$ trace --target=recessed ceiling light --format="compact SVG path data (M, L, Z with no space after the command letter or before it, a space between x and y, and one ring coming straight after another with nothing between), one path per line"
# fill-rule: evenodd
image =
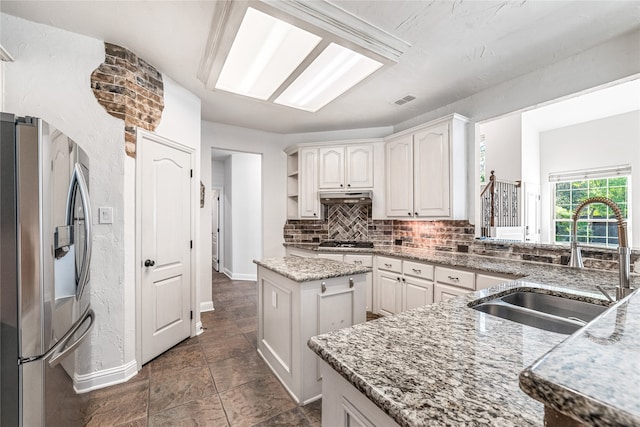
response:
M267 100L281 85L321 41L321 37L259 11L253 8L248 7L215 86L219 89L263 100Z
M312 112L317 111L371 74L383 65L382 63L332 42L298 77L274 102L283 105Z

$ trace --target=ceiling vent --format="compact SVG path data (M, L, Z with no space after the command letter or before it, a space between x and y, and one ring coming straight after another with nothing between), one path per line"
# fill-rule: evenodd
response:
M394 104L399 105L403 105L416 99L416 97L411 95L408 95L395 101Z

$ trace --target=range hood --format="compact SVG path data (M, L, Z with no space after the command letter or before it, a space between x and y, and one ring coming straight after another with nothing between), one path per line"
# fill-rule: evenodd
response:
M319 195L321 203L326 205L339 204L357 204L368 205L372 204L372 191L351 191L347 192L320 192Z

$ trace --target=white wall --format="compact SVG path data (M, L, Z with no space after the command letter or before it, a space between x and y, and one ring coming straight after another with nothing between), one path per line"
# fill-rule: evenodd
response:
M233 192L233 182L232 169L233 167L231 158L229 155L224 162L224 180L227 185L225 187L223 207L223 254L222 271L227 272L229 275L233 270L233 252L232 229L234 224L233 211L233 201L231 196Z
M135 160L126 156L124 149L124 121L111 117L96 100L90 88L90 75L104 59L104 42L44 25L38 24L0 13L1 24L0 43L15 57L15 62L4 64L4 110L18 114L41 117L74 139L89 154L91 171L89 184L94 212L94 243L89 289L92 306L96 313L96 324L87 342L79 348L76 369L76 385L81 391L124 380L135 371L135 242L131 236L135 236ZM157 133L192 147L199 153L200 141L200 101L167 77L165 81L165 110ZM96 224L97 209L104 206L113 207L113 224Z
M471 96L417 116L395 126L393 131L398 132L452 113L458 113L470 118L468 145L468 163L470 167L468 175L468 188L479 189L479 169L476 159L476 137L474 124L566 96L630 76L640 72L640 30L614 39L566 59L488 89ZM479 215L478 193L470 192L467 205L471 222Z
M231 193L229 198L231 203L230 216L225 217L225 238L229 237L230 248L225 248L225 266L230 267L226 272L232 279L241 280L256 280L256 267L252 260L262 258L261 190L261 156L256 154L239 153L229 156L230 167L225 169L229 171L230 179L225 181L231 184L231 188L225 193ZM228 224L226 219L231 219L232 223Z
M494 170L498 180L513 181L522 180L522 172L521 163L522 155L521 132L521 119L520 114L513 114L490 122L481 124L480 127L480 135L485 134L485 174L487 181L492 170Z
M630 236L632 245L636 248L640 247L640 172L640 110L602 119L540 133L541 181L542 223L542 242L550 242L552 230L550 226L552 210L550 188L548 179L549 173L572 171L584 169L630 164L632 169L631 201L633 205L630 209L631 219L630 228L632 233Z

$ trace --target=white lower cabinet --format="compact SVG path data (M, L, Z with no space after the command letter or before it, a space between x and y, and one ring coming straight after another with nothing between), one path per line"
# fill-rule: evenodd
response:
M379 256L377 262L378 314L388 315L431 304L433 300L433 265L411 261Z
M317 254L318 257L340 261L360 266L373 267L373 256L368 254L351 254L329 253L323 253L321 252ZM366 311L373 311L373 273L366 273Z
M378 283L379 305L378 314L387 315L395 314L401 311L402 286L398 275L391 272L383 271L378 271Z
M323 378L322 427L400 427L396 422L373 403L369 399L343 378L325 362L321 361L321 373Z
M434 286L434 303L447 300L459 296L464 295L470 292L470 290L440 283L436 283Z
M510 277L503 277L484 274L478 273L476 276L476 290L480 290L511 281L514 278Z
M258 266L258 352L297 403L306 404L321 397L322 387L322 378L319 371L319 358L308 348L307 343L310 337L366 321L365 300L365 275L361 274L299 283L285 277L263 267Z

